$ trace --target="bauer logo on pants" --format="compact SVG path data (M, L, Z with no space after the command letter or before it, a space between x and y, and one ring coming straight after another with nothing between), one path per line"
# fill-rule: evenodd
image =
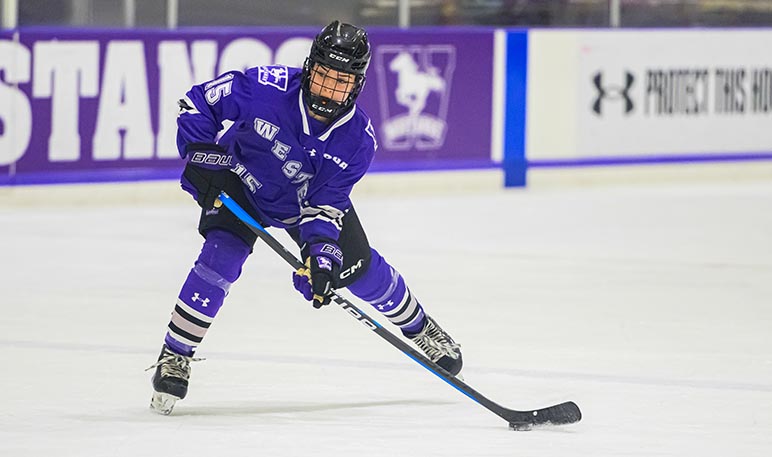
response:
M456 49L453 45L378 46L375 55L375 67L378 74L378 90L382 119L380 136L386 148L396 150L417 149L422 150L437 149L443 146L447 130L447 116L452 79L455 66Z

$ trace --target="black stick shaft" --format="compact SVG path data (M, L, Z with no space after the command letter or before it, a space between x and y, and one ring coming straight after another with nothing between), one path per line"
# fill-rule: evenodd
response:
M550 422L556 424L576 422L582 417L577 406L571 401L539 410L527 411L518 411L505 408L492 401L456 377L451 375L443 369L410 346L404 341L387 330L344 297L333 291L332 299L353 317L419 364L468 397L500 417L506 420L512 425L520 425L537 424ZM273 250L295 269L304 268L302 261L289 251L229 196L224 191L219 194L219 200Z

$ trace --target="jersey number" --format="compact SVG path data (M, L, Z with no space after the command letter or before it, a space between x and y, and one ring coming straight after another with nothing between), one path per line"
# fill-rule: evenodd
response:
M212 87L205 92L205 96L208 104L213 105L217 103L220 99L227 96L231 94L231 89L233 81L229 81Z

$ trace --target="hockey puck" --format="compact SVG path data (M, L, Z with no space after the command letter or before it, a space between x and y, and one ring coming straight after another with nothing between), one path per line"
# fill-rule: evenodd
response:
M528 431L532 430L532 424L528 423L509 423L509 429L513 431Z

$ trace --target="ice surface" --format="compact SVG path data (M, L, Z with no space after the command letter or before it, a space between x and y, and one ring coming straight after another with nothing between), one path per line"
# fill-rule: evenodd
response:
M527 409L574 399L583 409L584 420L576 425L522 432L509 431L505 422L446 385L335 307L315 311L292 289L289 268L271 251L259 244L197 355L208 358L194 365L190 394L168 418L149 412L150 373L142 371L155 361L178 290L202 243L195 230L198 215L192 203L0 207L0 283L3 303L0 333L0 456L396 456L717 456L772 456L772 183L705 186L477 192L473 195L363 196L356 205L373 245L398 267L428 311L463 345L466 381L493 400L509 408Z

